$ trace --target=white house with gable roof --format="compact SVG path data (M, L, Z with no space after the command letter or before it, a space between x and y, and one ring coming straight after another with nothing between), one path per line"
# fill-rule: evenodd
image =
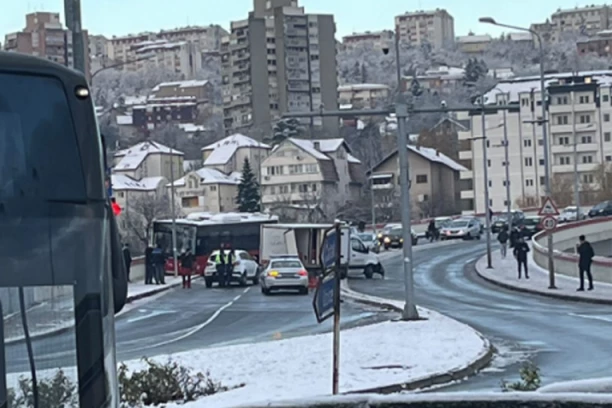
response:
M139 180L149 177L163 177L169 180L181 178L183 174L183 163L184 153L163 145L157 142L147 140L137 144L129 148L116 152L114 156L114 162L113 173L128 176L134 179Z
M202 148L204 164L204 168L214 168L226 174L234 172L242 172L242 170L245 158L248 158L256 177L259 177L260 169L261 165L271 150L270 146L242 134L234 134Z
M315 212L327 218L334 217L340 207L359 200L362 183L362 175L361 162L350 154L350 148L343 139L329 139L311 140L288 138L274 149L262 164L262 200L264 207L274 212L291 210L287 216L308 221L316 221L312 217Z

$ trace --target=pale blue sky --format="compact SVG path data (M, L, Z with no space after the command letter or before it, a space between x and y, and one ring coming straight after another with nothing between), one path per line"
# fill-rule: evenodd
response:
M393 27L393 16L411 10L445 8L454 16L456 35L464 35L471 30L477 33L497 34L503 30L478 23L478 17L488 15L506 23L527 26L532 22L543 21L558 8L570 8L578 5L591 4L597 0L586 3L573 0L517 0L500 2L491 0L301 0L300 4L309 12L335 14L338 38L354 31L377 30ZM252 7L252 0L82 0L83 25L92 33L110 36L146 31L153 31L188 25L204 25L216 23L228 28L229 21L245 18ZM33 11L53 11L63 13L63 0L6 0L0 9L0 41L4 41L4 34L22 29L25 24L25 13Z

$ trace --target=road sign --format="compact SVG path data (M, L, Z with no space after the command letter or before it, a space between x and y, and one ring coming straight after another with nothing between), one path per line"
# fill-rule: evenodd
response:
M557 219L551 215L547 216L545 216L542 221L542 225L545 230L552 230L556 228L557 224Z
M550 197L546 197L542 206L538 214L538 215L543 216L555 216L559 215L559 212L557 208Z
M317 320L320 323L334 315L335 309L334 293L336 280L334 271L332 271L318 280L319 282L316 289L313 301L313 306Z
M324 271L334 266L336 262L336 241L338 238L335 229L332 229L327 232L324 239L320 249L320 263Z

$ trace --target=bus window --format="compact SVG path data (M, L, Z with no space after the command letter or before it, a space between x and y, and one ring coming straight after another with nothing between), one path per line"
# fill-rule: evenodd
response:
M31 197L60 201L82 201L86 199L85 181L81 165L78 143L72 121L68 100L61 83L57 80L48 77L11 74L1 73L0 78L0 198Z

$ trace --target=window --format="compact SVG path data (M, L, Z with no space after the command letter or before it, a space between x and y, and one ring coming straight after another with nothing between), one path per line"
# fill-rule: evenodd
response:
M582 179L583 183L593 183L594 179L594 178L593 174L587 173L582 175Z
M545 178L544 176L540 176L540 180L539 184L541 185L545 185Z
M198 197L183 197L181 200L181 205L183 208L187 208L198 207L199 204Z
M18 197L80 202L87 199L84 172L81 164L76 131L73 124L72 113L62 83L50 77L17 75L0 73L0 142L0 199ZM80 128L81 131L92 131L91 126Z
M503 186L506 187L506 185L510 185L510 184L509 180L508 182L505 180L503 180Z
M534 185L533 179L527 179L525 180L525 184L528 188L529 187Z
M488 180L488 186L491 187L492 187L492 181L490 180Z
M606 142L610 142L611 140L611 132L605 132L604 135L604 141Z
M610 114L607 113L603 115L604 122L610 122Z
M592 136L582 136L581 139L581 141L583 144L592 143Z
M486 140L486 147L489 148L490 148L490 141L488 140Z
M533 166L533 159L531 157L528 157L524 158L524 164L526 167L530 167Z
M586 124L591 123L591 116L589 115L580 115L579 118L579 123L584 124Z
M585 164L589 164L593 163L593 157L589 155L585 156L582 156L582 163Z
M568 97L566 96L560 96L556 98L556 104L559 105L564 105L568 104Z
M558 115L556 118L557 125L567 125L568 123L568 116L566 115Z
M607 155L605 158L606 162L611 162L612 160L612 155Z
M584 95L579 97L579 103L582 104L586 104L590 103L590 97L588 95Z
M571 164L571 161L569 156L563 156L559 157L559 164L562 165L567 165Z
M492 166L491 165L491 161L489 158L487 161L488 167Z
M211 185L209 188L210 191L217 191L217 186L215 185Z
M540 166L544 166L545 164L545 162L543 158L539 159L539 164Z
M522 142L524 142L524 147L531 147L532 145L532 141L530 139L526 139Z
M522 98L521 101L521 106L529 106L530 102L529 104L529 98Z
M416 183L419 184L424 184L428 182L428 178L427 175L420 174L422 175L416 175Z
M604 102L608 102L609 100L609 95L605 94L603 95L602 96L602 101Z
M289 174L299 174L303 173L303 166L302 164L298 164L296 165L289 165Z
M543 146L543 139L539 139L538 142L538 144L539 146Z
M568 145L570 144L569 139L569 137L559 137L558 140L558 144L561 145Z

